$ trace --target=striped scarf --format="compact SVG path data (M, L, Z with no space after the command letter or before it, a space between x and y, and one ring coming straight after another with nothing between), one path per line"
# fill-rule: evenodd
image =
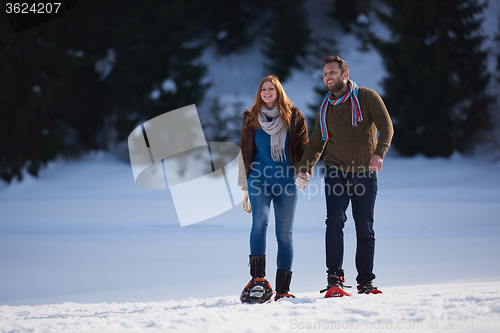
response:
M328 107L328 103L333 105L337 105L342 103L346 101L350 98L351 102L352 124L353 127L356 127L359 122L363 120L359 103L358 94L358 87L354 81L349 80L348 88L346 92L343 96L339 98L334 100L330 99L331 92L327 93L321 105L320 110L319 118L322 138L322 140L329 140L330 136L328 132L326 121L326 116Z

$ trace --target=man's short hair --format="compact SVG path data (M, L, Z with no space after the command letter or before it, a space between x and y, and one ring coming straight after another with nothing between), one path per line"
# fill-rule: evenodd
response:
M337 55L335 56L328 56L323 59L323 62L325 66L327 63L336 62L338 63L342 74L346 72L349 72L349 69L346 62Z

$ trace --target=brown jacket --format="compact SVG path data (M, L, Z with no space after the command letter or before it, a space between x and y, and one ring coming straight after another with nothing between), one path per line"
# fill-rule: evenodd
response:
M244 118L242 124L242 128L240 140L240 147L241 153L239 157L239 170L238 185L243 187L241 189L247 189L246 181L251 171L251 164L252 164L256 148L254 139L255 135L255 129L250 124L251 114L248 110L243 113ZM295 170L295 174L297 173L296 166L301 159L308 141L308 132L305 120L298 108L295 107L291 109L292 113L290 124L288 131L289 136L288 153L291 163Z
M345 172L357 172L368 171L371 157L375 154L383 158L390 146L393 133L393 128L391 120L386 108L380 96L371 89L360 86L358 95L363 119L356 127L352 127L351 100L335 106L329 104L327 112L327 126L330 136L324 158L324 165L335 167ZM302 159L297 166L299 172L306 172L316 164L320 157L327 142L321 139L321 132L318 117L313 132ZM380 133L377 141L377 129Z

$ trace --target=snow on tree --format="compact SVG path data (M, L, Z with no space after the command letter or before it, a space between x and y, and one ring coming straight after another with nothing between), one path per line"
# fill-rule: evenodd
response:
M394 121L395 129L394 146L403 155L450 156L454 151L465 152L474 147L476 134L488 128L489 122L487 107L491 99L485 90L489 80L486 64L487 52L482 47L485 37L481 32L482 13L487 4L476 0L444 0L440 1L428 0L416 1L382 0L390 12L378 11L378 16L392 34L392 39L387 41L374 37L372 39L374 45L381 55L388 74L383 83L385 93L384 100Z

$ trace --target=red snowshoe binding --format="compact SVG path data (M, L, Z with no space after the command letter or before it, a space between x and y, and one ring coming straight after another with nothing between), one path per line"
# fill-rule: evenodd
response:
M325 298L336 297L351 296L351 294L343 290L344 286L345 279L341 276L337 276L336 274L329 273L328 276L328 286L327 288L320 291L320 293L322 293L326 291Z
M375 287L373 285L372 281L369 281L363 284L360 284L357 286L358 294L381 294L382 292Z

